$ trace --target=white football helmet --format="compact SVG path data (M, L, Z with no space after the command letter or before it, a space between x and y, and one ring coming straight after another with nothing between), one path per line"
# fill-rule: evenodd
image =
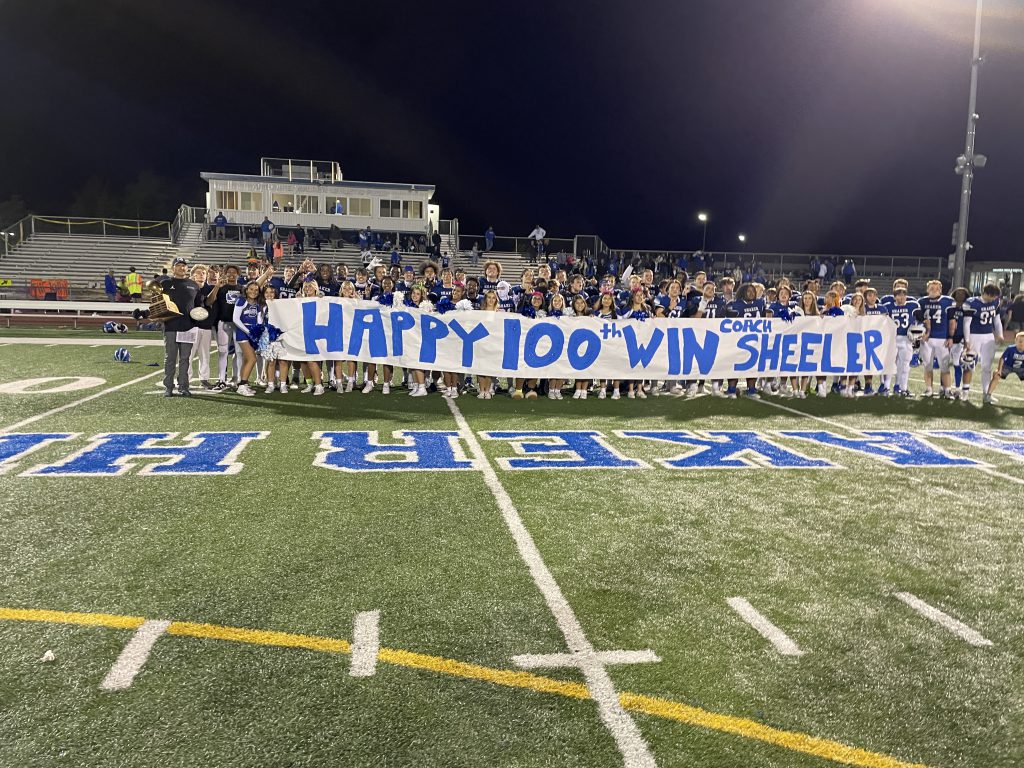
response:
M919 342L924 337L926 330L923 324L913 324L908 329L908 337L913 342Z

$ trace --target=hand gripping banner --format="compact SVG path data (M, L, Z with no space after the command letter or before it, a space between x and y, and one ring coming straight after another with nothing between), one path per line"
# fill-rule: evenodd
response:
M840 317L799 317L792 321L770 318L607 320L579 317L533 319L503 312L452 311L443 315L414 308L393 309L371 301L332 298L280 299L269 302L269 322L281 330L286 360L352 360L419 369L529 378L658 379L719 379L819 375L875 375L895 372L895 326L888 316Z

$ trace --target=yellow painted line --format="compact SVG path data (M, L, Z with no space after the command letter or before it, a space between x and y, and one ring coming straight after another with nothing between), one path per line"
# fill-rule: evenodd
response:
M124 616L100 613L88 613L53 611L48 610L0 608L0 619L4 620L101 626L122 629L136 629L146 621L143 617Z
M748 719L716 713L667 699L625 692L619 694L622 706L631 711L738 736L859 768L929 768L922 764L905 762L893 757L806 734L774 728ZM382 647L377 658L383 663L581 700L590 699L586 685L544 677L526 672L496 669L441 657ZM167 634L197 638L273 647L300 648L319 652L351 654L351 646L347 640L301 634L180 621L175 621L168 626ZM135 630L144 622L145 618L101 613L89 613L28 609L0 608L0 620L99 626Z

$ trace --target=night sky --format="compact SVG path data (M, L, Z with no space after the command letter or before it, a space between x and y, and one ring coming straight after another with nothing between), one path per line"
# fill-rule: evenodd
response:
M18 193L38 213L66 213L75 190L97 175L119 189L146 169L172 181L184 202L202 205L200 170L255 173L261 155L339 160L347 179L435 183L443 218L459 216L464 234L493 225L499 235L524 235L541 222L553 237L595 232L615 248L693 249L701 245L697 210L711 212L710 249L733 249L742 230L752 250L947 255L960 194L953 161L964 147L974 0L655 0L631 2L336 2L332 3L116 2L0 1L0 97L0 201ZM986 0L977 149L991 160L976 176L970 232L974 260L1024 260L1020 223L1024 213L1024 12L1021 0Z

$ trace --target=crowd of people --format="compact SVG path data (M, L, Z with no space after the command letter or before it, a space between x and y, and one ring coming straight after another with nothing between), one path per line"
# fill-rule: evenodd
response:
M505 393L514 398L560 398L569 390L572 398L645 398L649 395L706 393L727 397L773 395L785 397L874 395L912 397L908 375L914 362L922 364L925 385L921 396L968 400L978 372L983 402L991 402L998 382L1012 375L1024 381L1024 327L1019 323L1004 326L999 313L1001 289L987 284L976 297L963 287L945 293L939 280L929 281L922 296L911 297L908 281L898 279L882 297L868 279L849 286L838 280L824 286L811 277L798 286L785 277L770 286L755 282L739 284L729 275L714 282L704 271L657 280L652 270L593 278L544 265L524 269L515 281L506 280L500 263L486 260L478 277L425 260L418 268L373 262L352 272L344 265L315 264L310 258L280 273L266 261L250 260L243 274L236 265L187 267L184 259L176 259L165 289L181 307L201 307L198 321L187 316L166 323L168 355L166 393L188 395L193 362L203 386L214 391L234 390L247 398L255 395L251 380L268 394L296 389L320 396L330 387L339 393L407 388L409 396L422 397L434 392L454 398L474 391L481 400ZM876 380L869 376L789 376L727 381L558 380L502 379L447 371L395 370L390 366L350 361L290 361L279 330L268 322L268 305L274 301L325 296L369 300L388 307L406 306L443 314L455 311L514 312L530 318L588 317L655 323L664 318L793 318L818 315L839 319L867 315L887 315L896 326L896 373ZM1004 354L996 355L1007 331L1016 334ZM191 349L179 348L184 330L193 333ZM211 369L211 346L218 348L216 375ZM175 382L171 356L180 363Z

